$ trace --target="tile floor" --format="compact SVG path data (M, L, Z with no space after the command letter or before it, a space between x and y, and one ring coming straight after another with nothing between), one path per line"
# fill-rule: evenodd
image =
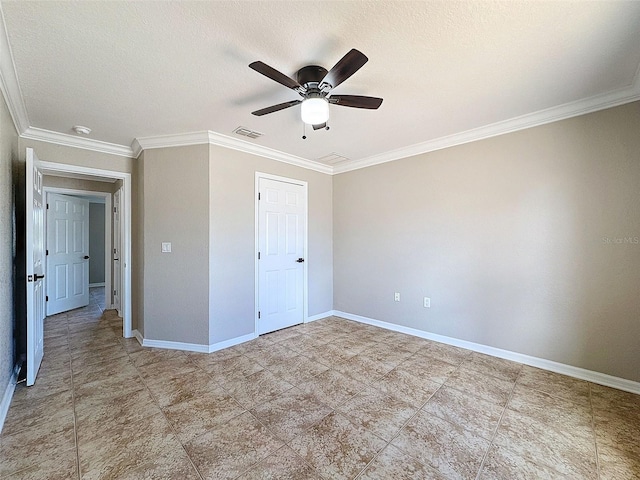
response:
M35 387L18 386L0 440L0 478L13 479L322 479L558 479L640 479L640 396L627 393L453 347L332 317L270 334L253 341L209 355L141 348L136 340L121 338L121 318L99 306L103 300L96 290L89 307L46 319L46 355Z

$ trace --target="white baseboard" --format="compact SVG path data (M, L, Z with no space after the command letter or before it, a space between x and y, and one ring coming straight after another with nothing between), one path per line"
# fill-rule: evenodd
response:
M97 283L91 283L89 284L89 288L96 287L103 287L105 286L105 282L101 282Z
M137 339L141 346L145 347L149 347L169 349L203 353L211 353L222 349L227 348L255 339L256 335L253 333L209 345L170 341L146 339L142 335L137 329L132 331L133 336Z
M16 385L17 374L17 370L11 375L4 391L4 394L0 403L0 433L1 433L6 419L15 389Z
M208 353L210 353L227 348L255 339L258 336L254 333L249 334L234 338L224 341L215 343L208 346Z
M335 314L335 311L331 310L326 312L319 314L307 317L306 321L303 323L307 323L326 318Z
M445 336L370 318L334 310L333 315L358 322L363 323L398 332L463 348L492 356L509 360L572 377L640 395L640 382L633 381L545 359L480 344Z

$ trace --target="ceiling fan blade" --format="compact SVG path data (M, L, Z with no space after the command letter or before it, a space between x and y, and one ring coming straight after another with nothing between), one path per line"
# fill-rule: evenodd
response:
M301 103L301 100L296 100L292 101L286 102L280 104L274 105L252 112L253 115L260 116L275 112L281 110L294 106Z
M326 127L326 121L325 123L314 125L313 126L313 130L317 130L322 129Z
M383 101L383 98L365 96L351 95L333 95L328 98L329 103L342 106L369 109L378 109Z
M257 61L250 64L249 67L271 79L289 88L296 90L301 88L301 85L296 81L273 68L266 64L260 61Z
M330 84L333 89L350 77L366 63L368 59L365 55L356 49L352 49L331 69L320 83L321 84L326 83Z

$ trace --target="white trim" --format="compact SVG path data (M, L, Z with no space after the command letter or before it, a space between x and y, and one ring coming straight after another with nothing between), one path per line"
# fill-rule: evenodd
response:
M436 334L412 328L370 318L340 311L334 311L333 315L354 321L438 342L509 360L598 384L637 394L640 394L640 382L633 381L545 359L454 338Z
M259 201L258 199L260 179L267 179L302 186L305 193L305 236L303 249L304 249L303 257L305 261L303 265L303 324L308 316L308 270L309 258L308 239L309 211L308 207L309 203L308 192L308 182L281 176L255 171L255 178L254 204L255 216L255 241L254 256L255 260L254 267L254 299L255 333L259 332L258 323L259 297L259 262L258 258L259 244Z
M631 86L625 88L557 106L480 127L393 150L358 160L352 161L333 167L332 174L339 174L426 153L522 130L570 118L629 103L640 100L640 68Z
M36 140L59 145L69 146L82 149L103 153L131 158L134 158L134 152L131 147L92 139L43 129L35 127L28 127L19 135L23 138Z
M113 298L107 293L112 291L112 266L111 261L112 257L108 253L112 251L112 234L111 230L113 210L112 209L112 194L106 192L90 191L57 187L44 186L43 191L47 204L48 202L48 193L72 195L87 197L87 196L104 198L105 212L105 282L93 284L89 283L89 289L93 286L105 286L105 309L111 305L110 300ZM45 246L48 235L47 214L45 214ZM47 272L45 279L45 284L50 277Z
M121 295L123 326L123 337L128 338L132 337L131 320L131 304L132 300L131 287L131 203L132 174L128 173L93 168L45 161L40 161L40 165L42 169L64 173L74 173L113 178L122 180L124 194L124 198L121 197L121 220L123 227L121 233L122 237L121 268L123 272L123 283L121 287Z
M258 337L255 333L251 333L246 335L215 343L208 346L208 353L211 353L217 351L237 345L243 343L250 341Z
M210 353L237 345L257 338L257 334L253 333L208 345L181 342L145 339L137 329L132 331L133 336L137 339L141 346L194 352L203 353Z
M211 131L202 131L180 134L137 138L133 144L132 150L134 155L148 149L205 144L220 146L271 159L284 163L327 174L333 174L333 168L327 165L273 149Z
M331 310L326 312L307 317L304 323L308 323L326 318L335 315L335 310Z
M141 333L137 329L133 329L131 333L133 334L131 336L137 340L141 346L143 345L144 341L144 339Z
M0 433L1 433L10 407L14 391L16 386L17 372L18 368L17 367L11 375L10 374L9 380L5 388L3 397L0 403Z

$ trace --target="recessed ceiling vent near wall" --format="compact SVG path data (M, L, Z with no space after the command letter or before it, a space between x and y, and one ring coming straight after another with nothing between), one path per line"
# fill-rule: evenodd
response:
M318 162L324 163L330 165L336 165L350 160L346 157L341 155L334 152L324 156L317 159Z
M264 134L241 126L234 130L234 133L254 139L258 138L262 136Z

